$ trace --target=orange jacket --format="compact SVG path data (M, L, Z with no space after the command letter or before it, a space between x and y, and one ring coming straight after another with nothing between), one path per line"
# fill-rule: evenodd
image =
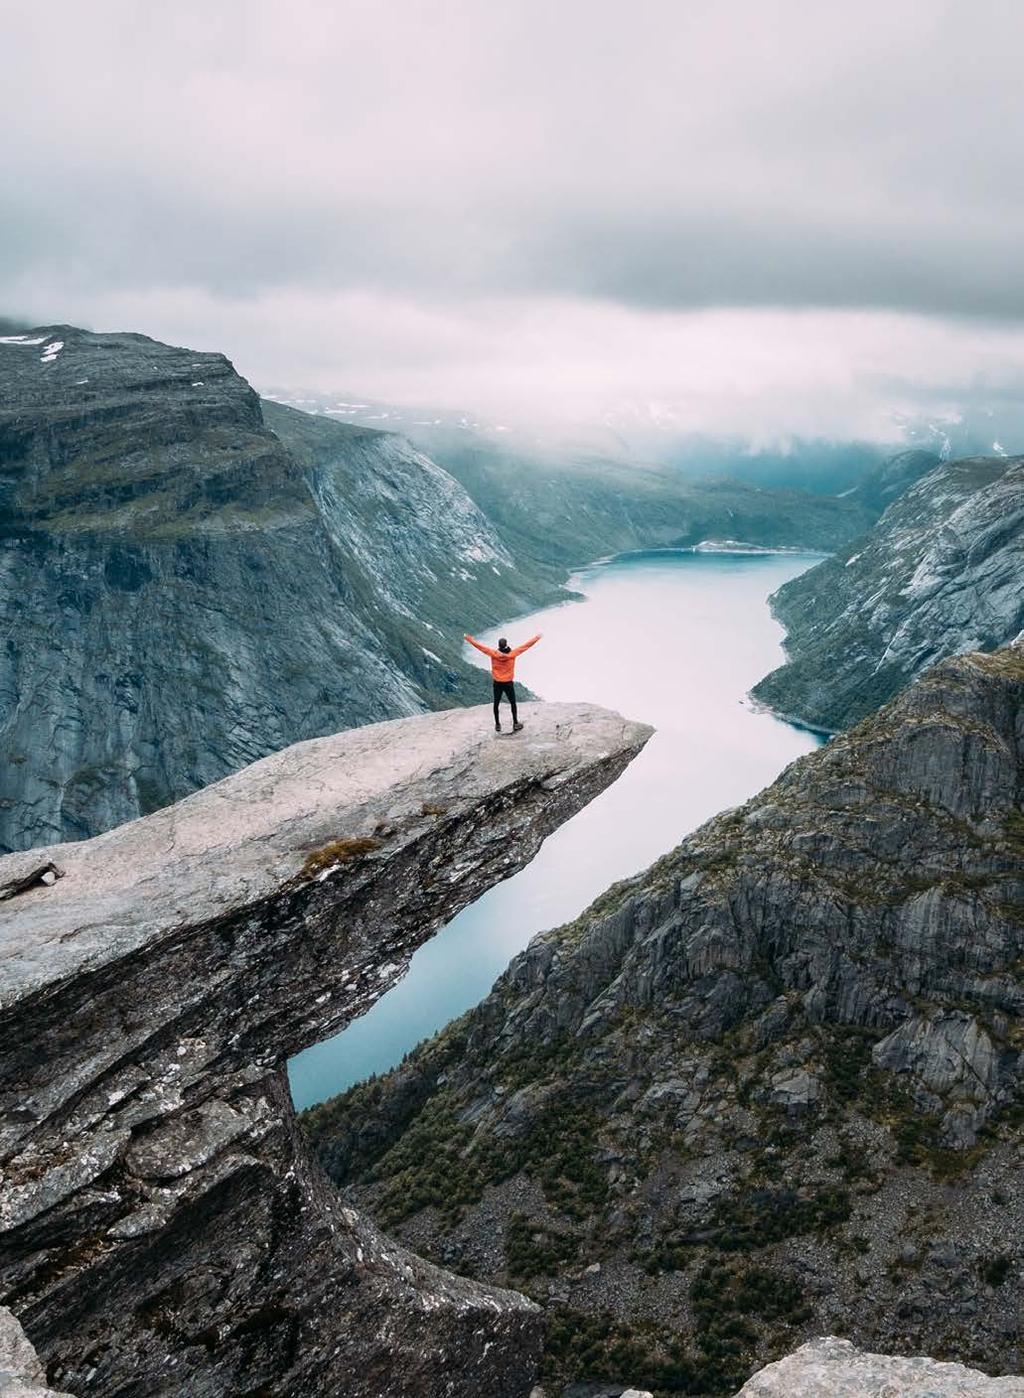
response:
M491 673L494 680L500 682L509 682L514 679L515 659L541 639L540 632L526 642L505 652L485 645L467 634L464 639L481 652L491 658Z

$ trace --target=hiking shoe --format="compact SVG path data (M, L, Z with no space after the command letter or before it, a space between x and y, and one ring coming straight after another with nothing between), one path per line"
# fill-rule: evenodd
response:
M519 721L515 721L513 725L513 732L517 732L523 729L523 723Z

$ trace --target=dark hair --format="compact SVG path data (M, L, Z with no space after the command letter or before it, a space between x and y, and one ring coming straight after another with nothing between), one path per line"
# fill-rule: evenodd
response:
M498 646L499 650L503 651L507 651L509 648L507 639L503 637L498 640Z

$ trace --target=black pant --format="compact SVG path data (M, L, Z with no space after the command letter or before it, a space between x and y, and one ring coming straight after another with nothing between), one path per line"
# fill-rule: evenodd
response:
M495 723L499 723L499 706L503 695L507 695L511 708L513 723L517 722L517 710L514 683L510 681L503 681L493 680L493 706Z

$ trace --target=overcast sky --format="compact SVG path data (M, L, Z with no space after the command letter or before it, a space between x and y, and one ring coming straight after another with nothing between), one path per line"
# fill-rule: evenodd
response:
M0 150L0 305L15 316L142 331L197 347L224 349L255 384L301 385L518 415L590 415L631 403L671 404L687 426L710 431L885 436L894 412L1020 400L1024 386L1024 78L1024 6L1017 0L386 0L89 0L2 0L4 133Z

